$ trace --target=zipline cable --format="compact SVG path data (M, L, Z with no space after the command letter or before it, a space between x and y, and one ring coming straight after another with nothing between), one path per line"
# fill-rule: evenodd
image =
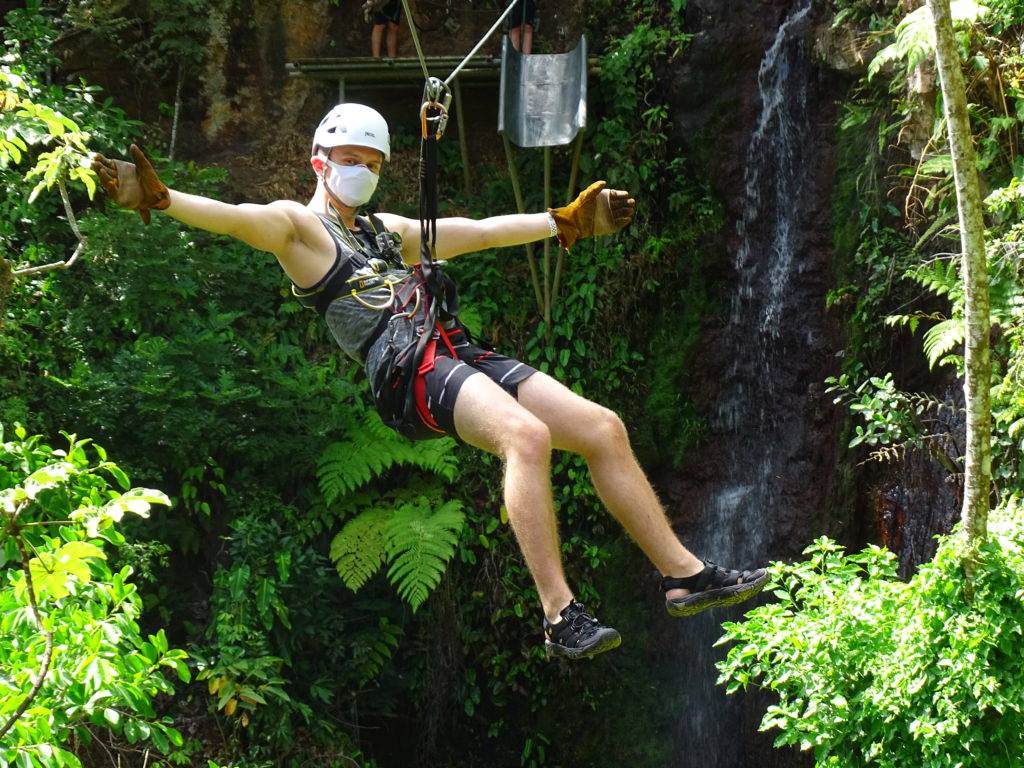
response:
M513 10L516 0L512 1L487 32L444 81L430 75L412 16L409 0L402 0L416 51L425 78L425 82L420 112L421 136L419 171L420 262L418 266L428 298L423 325L414 352L414 366L418 369L440 319L451 319L458 313L457 300L454 293L450 294L434 259L437 236L438 197L437 173L438 169L438 144L446 128L452 95L449 85ZM411 387L407 399L407 408L413 393Z
M469 61L475 56L478 51L509 15L516 4L517 0L513 0L506 9L492 26L479 41L476 45L444 82L446 86L450 84ZM407 3L407 0L402 1Z
M477 53L510 14L518 0L513 0L491 27L451 73L442 83L446 86L450 85L453 80ZM410 32L421 68L425 79L431 79L426 63L425 58L411 11L409 0L401 0L409 23Z

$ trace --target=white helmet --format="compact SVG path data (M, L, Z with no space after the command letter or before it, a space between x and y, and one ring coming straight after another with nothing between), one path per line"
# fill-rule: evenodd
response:
M362 146L381 151L386 161L390 161L390 150L388 126L382 115L370 107L355 103L343 103L335 106L321 121L317 128L313 138L312 157L316 156L318 149L330 149L337 146L348 145Z

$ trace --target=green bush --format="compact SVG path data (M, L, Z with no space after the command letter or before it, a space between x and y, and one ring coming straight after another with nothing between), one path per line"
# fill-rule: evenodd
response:
M168 498L158 491L130 487L127 477L98 447L69 435L67 449L53 449L18 426L12 440L6 440L0 426L0 696L0 732L13 725L0 739L0 767L53 768L82 765L74 752L96 740L116 739L130 745L146 743L165 755L184 741L169 717L160 717L152 704L157 694L173 694L174 687L164 674L165 667L175 671L182 682L191 679L183 651L170 648L163 630L144 637L137 622L143 606L127 565L116 572L108 566L108 551L116 551L125 541L115 526L128 513L146 517L151 503L168 504ZM122 491L109 488L110 477Z
M779 729L776 746L793 745L812 752L819 767L943 768L1014 765L1024 751L1024 669L1019 660L1024 629L1024 521L1020 499L1014 498L991 518L991 540L984 546L971 599L965 594L958 534L942 537L937 555L906 583L896 577L896 555L874 545L852 556L824 537L805 550L808 560L793 564L773 563L771 588L779 601L750 611L743 622L724 624L725 634L719 642L733 644L719 668L730 693L753 684L776 693L779 703L768 707L760 729Z

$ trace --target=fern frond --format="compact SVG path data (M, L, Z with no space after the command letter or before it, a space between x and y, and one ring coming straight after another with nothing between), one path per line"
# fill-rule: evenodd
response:
M953 173L953 165L952 156L948 154L942 154L933 156L922 162L918 169L918 173L923 176L947 176Z
M935 49L935 35L930 12L927 6L923 5L910 13L897 25L894 42L880 51L871 62L868 68L868 78L872 78L886 65L904 60L907 73L933 54ZM962 28L972 26L988 11L987 7L972 0L952 0L950 10L954 26Z
M448 561L454 553L464 521L462 506L459 501L449 501L431 512L427 498L421 497L414 503L404 505L398 509L388 523L387 532L388 577L400 595L415 611L426 599L431 591L440 581Z
M403 632L401 627L392 623L385 617L381 617L377 627L369 628L359 633L352 644L353 652L353 662L360 686L364 686L378 676L398 645Z
M417 444L418 449L413 463L420 468L432 472L450 483L455 479L458 469L458 462L454 450L456 442L450 438L441 439Z
M950 318L935 325L926 332L923 339L923 349L928 359L930 368L934 368L942 358L965 340L965 325L962 318Z
M956 258L943 259L939 258L928 262L917 267L910 273L911 277L923 287L938 296L950 295L955 297L962 289L959 274L958 264Z
M347 523L332 541L329 554L346 586L355 591L364 585L384 564L387 548L388 519L391 513L390 508L372 507L365 510Z
M888 446L883 446L869 453L867 458L857 465L862 467L872 461L876 461L880 463L889 463L896 464L903 460L908 446L905 442Z
M353 440L329 444L318 460L317 475L321 491L327 504L333 504L337 499L369 482L374 477L370 467L374 464L372 458L360 451L360 440Z
M413 443L398 435L383 424L375 412L369 411L364 417L362 424L353 429L349 440L330 444L321 455L317 463L317 477L325 502L330 505L380 476L395 465L414 467L435 473L450 482L457 474L457 459L454 453L455 441L449 438L434 441Z
M959 413L964 413L966 409L956 406L955 403L945 400L941 400L927 393L907 393L907 400L914 406L916 413L920 414L928 412L933 413L935 418L952 415Z
M887 316L884 320L885 325L892 327L908 327L911 333L916 333L917 328L921 320L944 320L946 316L935 313L928 313L916 312L909 315L893 315Z

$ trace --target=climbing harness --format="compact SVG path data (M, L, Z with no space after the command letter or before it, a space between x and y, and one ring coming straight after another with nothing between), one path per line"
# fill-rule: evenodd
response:
M326 276L311 288L301 288L293 284L292 293L302 305L325 315L329 305L338 298L350 297L367 308L380 311L392 306L395 298L395 286L405 281L411 274L402 262L399 236L386 230L376 216L356 218L356 223L364 237L374 245L375 254L367 254L365 248L345 226L326 216L321 217L336 243L336 260ZM388 291L388 301L369 301L364 296L379 290L382 286ZM348 258L344 258L343 249L352 252Z
M442 273L443 263L436 259L438 200L438 143L443 137L448 123L452 94L449 85L515 7L513 1L489 30L445 80L430 76L415 26L409 27L425 80L419 115L421 137L419 167L419 187L420 259L413 271L413 282L422 288L422 305L419 290L415 292L416 301L412 310L395 313L388 322L386 331L370 349L367 361L367 370L378 411L385 423L414 440L435 437L445 434L431 415L426 400L425 376L434 369L440 341L457 360L448 332L461 327L458 322L458 300L453 282ZM407 0L403 0L407 17L412 18ZM422 321L418 313L422 307Z

